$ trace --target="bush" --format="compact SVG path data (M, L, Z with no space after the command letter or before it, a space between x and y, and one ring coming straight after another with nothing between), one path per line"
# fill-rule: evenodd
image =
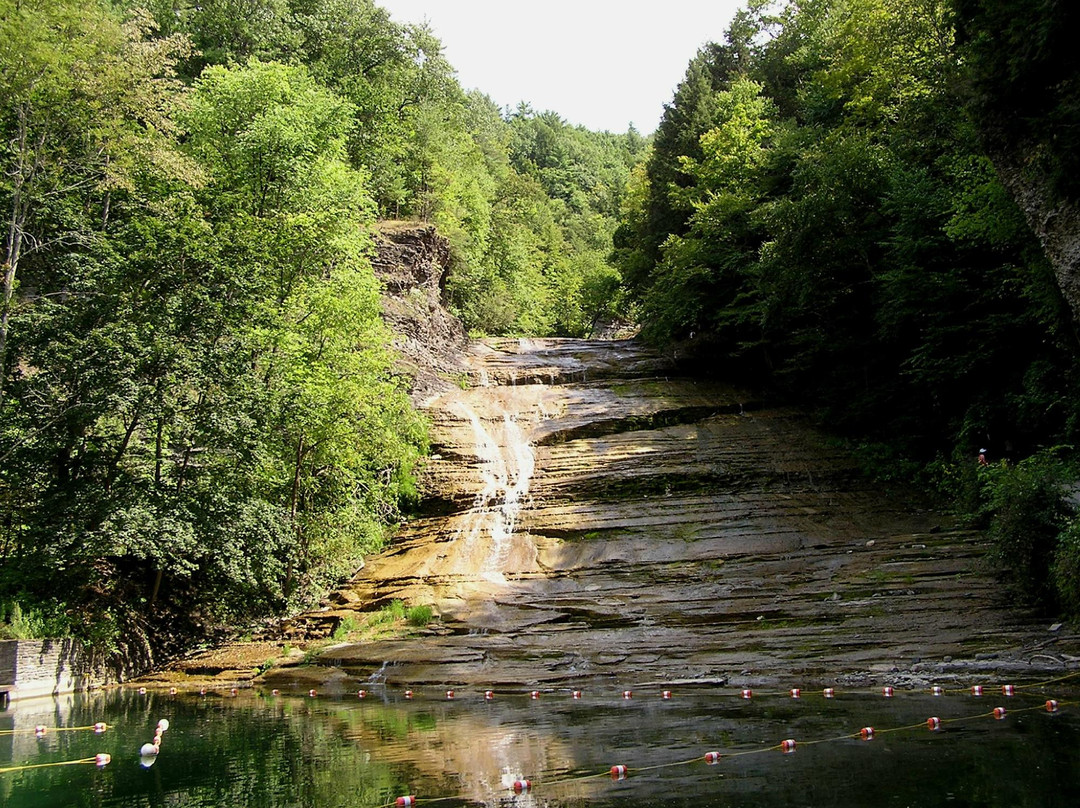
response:
M1064 612L1074 617L1080 617L1080 519L1072 518L1060 535L1051 568L1051 579L1058 604Z
M406 618L409 623L414 626L421 627L426 626L433 618L433 608L429 605L421 605L410 607L406 612Z
M340 641L345 639L353 632L360 628L360 624L354 617L345 617L338 625L333 632L332 639L336 641Z
M63 613L50 614L46 610L32 607L24 609L18 601L0 602L0 639L18 640L23 639L39 639L68 636L71 632L66 617Z
M989 535L994 544L993 557L1010 575L1012 589L1025 600L1048 606L1058 602L1056 580L1050 573L1060 546L1066 554L1060 559L1061 575L1066 576L1070 558L1080 558L1080 554L1070 548L1076 544L1066 540L1067 530L1075 511L1066 494L1066 486L1071 476L1069 469L1050 449L1011 466L1003 464L982 469L985 508L990 516Z

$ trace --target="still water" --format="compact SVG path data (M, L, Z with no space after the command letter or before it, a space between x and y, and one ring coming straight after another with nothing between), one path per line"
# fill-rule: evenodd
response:
M730 688L677 689L668 701L658 692L587 692L577 701L567 692L545 693L535 700L524 694L498 694L488 702L481 692L458 691L450 702L442 691L418 691L410 701L399 691L370 691L365 699L254 692L169 695L128 690L18 702L0 713L0 768L63 762L111 753L111 763L28 768L0 773L0 805L12 808L107 807L370 808L394 804L397 796L416 795L418 805L625 808L652 806L951 806L1074 806L1080 804L1080 709L1075 693L1025 690L1010 699L989 690L982 699L955 692L941 697L901 692L886 700L879 691L846 691L827 701L819 691L795 700L782 693L757 693L748 701ZM162 717L170 720L156 760L140 760L139 751ZM629 767L627 779L614 782L609 770L616 764ZM1064 702L1058 713L1048 714L1042 705L1051 696ZM798 742L793 754L771 748L790 737ZM713 749L724 753L718 765L707 765L702 756ZM872 741L850 736L868 725L876 728ZM933 733L924 724L930 715L941 718L942 730ZM515 795L513 783L530 779L532 791ZM104 735L85 728L100 720L110 725ZM999 705L1008 711L1002 720L986 715ZM34 734L37 724L50 728L42 738Z

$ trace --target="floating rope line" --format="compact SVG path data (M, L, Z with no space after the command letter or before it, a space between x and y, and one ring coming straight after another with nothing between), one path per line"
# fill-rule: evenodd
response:
M989 712L943 719L935 717L912 724L881 729L863 727L859 731L826 738L797 741L789 738L772 745L730 751L722 753L713 751L692 758L640 767L634 767L621 764L612 766L609 770L545 780L517 779L509 789L517 793L530 792L539 786L551 788L610 777L614 781L623 781L636 774L680 767L703 762L708 765L716 765L724 760L779 751L789 754L795 752L797 748L849 740L871 741L881 735L924 729L936 731L945 725L990 718L1003 719L1006 715L1005 708L997 707ZM414 795L399 797L394 801L382 804L377 808L391 808L453 801L470 802L469 797L458 795L421 798ZM1041 705L1011 709L1009 715L1038 711L1057 713L1062 707L1078 705L1080 701L1050 700Z
M76 727L47 727L43 725L38 725L33 728L27 728L4 730L0 730L0 736L8 736L22 734L34 734L41 736L51 733L66 732L93 731L97 734L103 733L108 729L108 725L103 722L99 722L93 725Z
M111 755L102 753L92 757L74 760L22 765L3 768L0 768L0 774L37 769L66 766L93 764L100 767L107 765L111 760Z

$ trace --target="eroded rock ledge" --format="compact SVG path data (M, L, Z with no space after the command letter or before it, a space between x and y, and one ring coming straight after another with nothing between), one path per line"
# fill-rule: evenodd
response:
M399 356L398 370L405 375L415 402L423 402L434 394L452 387L466 371L462 358L468 341L462 323L446 310L444 296L447 277L450 270L450 246L446 239L439 235L433 225L414 222L388 221L379 223L376 232L376 254L372 259L373 270L385 288L382 297L383 318L394 334L392 344Z

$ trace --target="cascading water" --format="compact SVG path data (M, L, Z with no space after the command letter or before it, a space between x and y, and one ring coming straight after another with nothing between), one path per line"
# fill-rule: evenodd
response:
M500 441L487 427L476 411L464 402L458 402L454 408L471 423L483 485L458 537L463 539L468 554L478 551L485 537L490 538L490 546L479 565L479 573L490 580L504 581L503 572L513 546L517 518L527 497L535 463L533 451L512 412L503 410Z

